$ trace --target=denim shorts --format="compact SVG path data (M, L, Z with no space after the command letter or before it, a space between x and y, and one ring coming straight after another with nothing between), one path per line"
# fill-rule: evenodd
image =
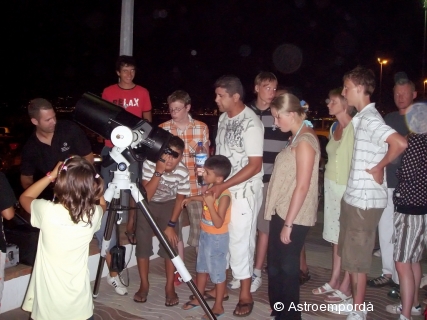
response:
M199 273L209 273L210 278L212 283L217 284L224 282L226 280L227 258L229 243L229 233L217 234L209 234L202 230L201 231L199 241L199 246L196 270Z

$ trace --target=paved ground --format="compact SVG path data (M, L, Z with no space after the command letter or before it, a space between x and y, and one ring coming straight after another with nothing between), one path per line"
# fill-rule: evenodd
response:
M99 296L95 301L95 320L102 320L112 319L117 320L128 319L165 319L170 320L187 319L200 319L203 313L201 308L189 311L185 311L180 308L183 303L187 301L191 292L185 283L176 288L180 299L180 305L168 308L164 306L164 268L161 258L151 261L150 286L150 292L147 303L141 304L133 302L132 298L138 287L138 275L135 267L129 269L130 286L128 296L121 297L115 294L111 287L106 284L104 279L101 284ZM301 287L301 302L313 303L318 305L323 302L322 296L314 296L310 291L326 282L330 278L331 258L331 246L321 238L323 223L318 223L310 232L307 238L306 245L307 259L312 279ZM380 320L397 319L398 316L389 314L384 310L387 304L398 302L387 297L388 287L376 289L368 288L365 302L372 302L374 310L368 316L368 320ZM271 319L267 291L267 275L263 274L263 286L254 294L255 304L252 314L245 319L262 320ZM236 319L232 314L238 299L237 290L233 290L229 293L230 299L224 303L226 315L220 318L226 320ZM316 319L345 319L345 316L334 315L327 312L315 311L303 314L303 319L307 320ZM19 309L0 315L1 320L29 320L29 314ZM187 268L194 277L195 265L195 253L193 249L187 247L185 261ZM370 277L378 276L381 272L381 259L374 256ZM322 215L319 211L319 221L323 222ZM423 262L423 269L427 272L427 265ZM413 317L414 320L419 320L423 317ZM231 279L230 273L227 279ZM420 298L424 298L424 292Z

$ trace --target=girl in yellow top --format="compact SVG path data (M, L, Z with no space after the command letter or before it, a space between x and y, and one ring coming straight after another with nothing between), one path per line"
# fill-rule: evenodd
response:
M50 320L54 319L69 320L80 320L93 319L93 306L88 265L89 245L95 232L99 229L103 212L105 208L105 202L103 198L103 180L97 173L93 165L83 158L75 156L57 164L54 170L25 190L19 199L23 208L31 214L31 224L40 229L36 259L27 292L22 309L31 312L31 318L35 320ZM56 200L52 201L41 199L36 199L47 186L55 181L54 192Z
M229 242L228 224L230 220L231 208L231 194L227 188L221 195L209 193L204 193L203 195L186 198L182 203L183 207L192 201L199 201L203 202L203 212L201 222L201 232L199 240L199 248L196 267L197 275L197 286L200 292L205 292L208 273L211 280L215 285L215 303L212 310L216 317L224 315L223 300L229 297L224 297L226 286L226 279L227 257ZM220 155L216 155L207 159L204 165L204 171L203 176L206 184L220 185L228 177L231 171L231 164L228 158ZM198 301L192 296L192 300L185 303L182 308L188 310L199 307ZM210 297L205 296L205 299Z

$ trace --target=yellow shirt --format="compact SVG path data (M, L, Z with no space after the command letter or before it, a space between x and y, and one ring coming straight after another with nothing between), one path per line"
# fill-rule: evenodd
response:
M340 140L336 141L333 136L331 126L331 137L326 147L326 149L328 156L328 161L325 167L325 178L335 182L340 185L347 185L350 169L353 152L354 142L354 129L351 121L343 130L342 136Z
M35 320L82 320L90 318L93 314L93 303L88 265L89 245L95 232L100 228L103 211L100 206L96 206L91 225L81 221L76 224L72 221L67 210L61 205L40 198L31 202L31 224L40 229L36 259L22 309L31 312L31 318Z

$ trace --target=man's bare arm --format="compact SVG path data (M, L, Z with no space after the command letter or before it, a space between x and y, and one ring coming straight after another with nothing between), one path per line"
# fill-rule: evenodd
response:
M34 183L33 176L28 176L22 175L20 177L21 185L25 191L25 189L26 189Z
M85 156L82 157L84 158L89 162L92 164L94 164L94 156L92 152L91 153Z
M220 185L214 186L207 191L210 191L218 196L225 190L229 188L239 184L249 179L261 171L263 158L261 157L248 157L249 161L247 165L238 172L231 178L226 181Z
M1 212L2 217L6 219L6 220L10 220L14 217L15 213L15 210L13 206L10 207L5 209Z
M152 112L150 111L146 111L148 112L143 112L143 119L144 119L151 123L152 121Z

